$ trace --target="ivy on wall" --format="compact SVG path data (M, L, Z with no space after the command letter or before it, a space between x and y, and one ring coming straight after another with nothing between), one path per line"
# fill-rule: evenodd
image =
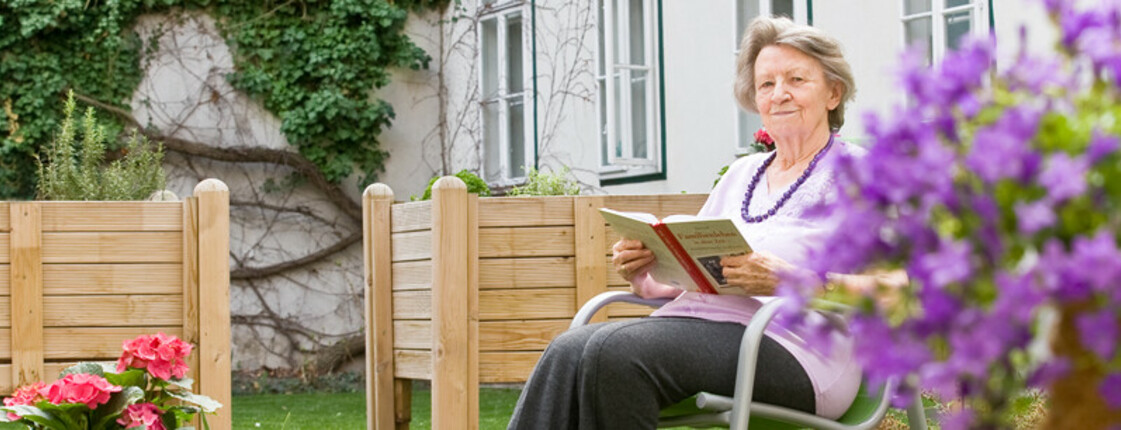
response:
M389 154L379 146L378 136L395 116L391 105L373 96L373 92L389 83L389 67L426 68L429 57L402 32L409 11L440 10L449 0L310 0L294 1L194 0L0 0L0 130L0 198L31 197L35 189L34 157L50 139L60 121L65 90L70 89L107 105L128 109L128 103L141 78L142 41L132 28L138 15L198 11L212 15L233 51L236 72L228 78L234 86L259 101L282 121L282 131L299 153L317 166L328 180L337 182L358 171L361 185L375 181Z

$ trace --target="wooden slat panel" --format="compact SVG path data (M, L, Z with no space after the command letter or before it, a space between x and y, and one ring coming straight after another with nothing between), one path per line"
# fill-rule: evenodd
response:
M398 349L430 349L432 345L432 328L431 321L427 320L401 320L399 321L394 321L393 326L394 339L393 348Z
M667 194L665 195L621 195L607 196L603 206L620 211L644 212L653 214L659 218L677 214L696 214L703 205L708 196L704 194Z
M391 231L395 233L400 232L422 230L431 228L431 213L432 201L422 201L397 204L392 205L391 210L391 216L392 224Z
M6 232L10 231L10 202L0 202L0 232Z
M11 359L11 330L8 328L0 328L0 360L7 361Z
M46 359L94 359L115 360L121 355L123 342L137 337L141 335L148 335L160 332L178 337L182 337L182 328L174 326L161 326L159 327L131 327L119 328L97 327L67 328L49 328L44 330L44 355ZM4 333L0 332L0 338Z
M392 275L392 289L395 291L430 289L432 280L432 265L430 260L397 263L393 263L391 271Z
M568 329L571 319L555 319L553 320L512 321L485 321L480 323L480 351L543 351L553 338Z
M402 319L430 319L432 306L432 292L429 290L415 291L393 292L393 317L395 320Z
M0 296L0 327L5 328L11 327L11 302L9 296Z
M482 352L480 356L480 382L485 383L518 383L525 382L541 356L541 352Z
M182 266L176 263L163 263L159 264L44 264L43 271L44 295L111 294L181 294L183 290Z
M43 233L43 263L179 263L182 259L182 234L177 232L105 232L81 233Z
M479 255L483 258L520 257L574 256L574 227L526 227L524 228L479 228Z
M414 379L431 380L432 370L432 356L430 351L399 350L394 352L394 373L396 378Z
M431 231L421 231L417 232L394 233L391 242L392 248L393 262L417 260L426 260L432 258L432 235Z
M510 320L564 318L571 318L575 313L575 289L563 289L553 288L549 289L499 290L485 290L479 292L479 317L481 321L494 320Z
M610 290L613 287L626 287L630 284L620 276L614 269L614 267L611 261L611 256L605 256L605 265L604 269L606 274L606 283Z
M44 296L44 325L50 327L103 326L115 327L128 326L169 326L182 324L182 294L162 296L125 296L113 295L99 296L94 299L87 296Z
M57 202L41 202L43 221L43 231L180 231L182 227L182 202L123 201L119 202L87 202L59 201Z
M10 295L10 266L7 264L0 264L0 296L6 296Z
M11 298L11 329L17 335L12 338L12 380L17 386L43 380L43 330L46 306L42 289L42 251L41 217L40 206L30 201L10 204L10 221L12 226L11 241L11 276L10 280Z
M573 257L543 257L539 258L518 258L480 259L479 289L538 288L561 287L575 287L575 270Z
M479 199L479 226L483 228L488 227L548 226L573 226L573 219L572 196L554 196L552 197L527 197L483 199Z
M9 254L10 248L10 233L0 233L0 263L5 264L10 262L10 258Z
M542 351L552 339L567 329L570 323L570 319L555 319L551 320L483 321L479 323L479 351ZM394 349L430 350L432 339L431 323L427 321L394 321Z

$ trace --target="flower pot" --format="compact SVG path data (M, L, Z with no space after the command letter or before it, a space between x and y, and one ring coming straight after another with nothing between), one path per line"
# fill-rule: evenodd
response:
M1046 429L1104 429L1121 424L1121 410L1111 410L1099 393L1100 384L1106 373L1106 369L1100 359L1081 345L1079 332L1075 321L1080 312L1089 308L1088 304L1067 305L1062 308L1058 329L1051 341L1052 350L1057 357L1066 357L1071 364L1071 371L1064 377L1053 382L1049 390L1050 406L1046 420L1041 428Z

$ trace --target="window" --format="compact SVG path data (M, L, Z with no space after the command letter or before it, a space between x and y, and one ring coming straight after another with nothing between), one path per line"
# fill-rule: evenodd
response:
M657 60L659 56L657 17L658 0L598 0L598 61L596 73L601 161L601 178L611 179L662 173L661 115L660 80Z
M523 54L527 45L524 40L523 1L501 2L482 0L484 14L480 21L479 39L480 65L480 91L483 139L484 177L488 183L499 185L513 185L525 179L527 166L534 166L533 155L531 129L527 124L532 124L532 109L527 109L530 93L527 89L526 81L527 77L525 62L528 56Z
M947 51L956 49L964 35L971 33L981 33L989 27L978 23L986 16L984 2L979 0L902 0L903 12L901 17L905 47L920 47L925 53L927 65L931 65L941 60Z
M733 42L733 59L739 56L740 43L748 26L753 19L761 15L780 16L785 16L800 24L813 24L808 22L809 10L806 0L735 0L735 32ZM736 114L736 149L741 152L745 151L753 141L755 131L762 128L761 118L756 113L744 111L737 103L734 107Z

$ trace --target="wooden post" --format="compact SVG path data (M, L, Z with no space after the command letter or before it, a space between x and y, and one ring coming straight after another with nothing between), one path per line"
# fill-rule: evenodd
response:
M467 326L468 330L467 345L468 364L467 369L467 398L469 415L467 422L469 429L477 430L479 423L479 322L479 284L478 201L478 194L468 194L468 248L467 259L468 276L466 286L468 295L467 308Z
M208 179L195 186L194 194L198 201L198 226L199 242L198 247L199 291L199 326L200 336L199 359L199 389L202 394L209 396L223 405L216 415L208 418L212 429L227 430L232 427L231 376L231 355L229 272L229 191L225 184L215 179Z
M468 269L469 239L469 211L466 185L456 177L444 177L437 180L432 189L433 200L432 213L432 254L433 279L432 290L432 320L433 334L432 357L432 429L469 429L470 407L468 388L470 367L468 306L469 300Z
M607 280L606 275L606 233L605 222L598 210L603 207L605 200L603 196L580 196L573 199L574 211L575 260L576 268L576 302L574 306L574 312L594 296L606 291ZM606 321L607 312L599 312L592 318L592 322L599 322Z
M363 195L363 220L365 283L366 355L367 429L387 430L396 428L395 420L393 342L391 255L391 207L394 197L392 190L387 185L378 183L367 187Z
M43 350L43 311L41 206L36 202L12 202L10 206L10 277L12 382L15 387L21 386L44 379Z
M198 249L199 245L198 224L198 197L189 197L183 200L183 260L182 264L184 321L183 326L182 340L198 347L200 342L199 327L199 294ZM199 379L199 353L189 355L186 361L190 369L188 376L197 382ZM199 384L192 386L194 392L199 393Z

